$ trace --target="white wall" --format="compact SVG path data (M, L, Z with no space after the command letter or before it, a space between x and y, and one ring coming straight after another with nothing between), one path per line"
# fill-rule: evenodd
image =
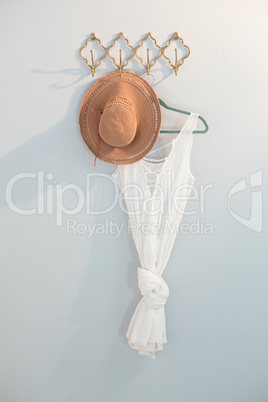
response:
M40 2L31 0L3 0L0 7L1 61L1 196L1 377L0 402L107 402L161 401L178 402L264 402L268 399L267 378L268 353L267 296L267 189L266 182L268 138L267 99L268 92L267 21L268 3L263 0L230 0L124 1L48 0ZM67 232L67 216L63 217L63 226L56 226L56 212L23 216L12 211L5 201L5 187L14 175L27 172L53 174L52 181L45 180L44 196L55 195L56 185L76 184L86 191L86 174L94 172L110 173L115 167L99 161L94 169L92 155L81 139L78 122L79 107L89 86L113 68L103 63L93 80L78 51L92 31L98 35L106 46L121 30L134 45L150 30L161 45L177 30L191 50L191 54L179 71L178 76L165 74L164 79L153 87L158 95L170 105L198 113L206 119L210 128L206 135L195 136L191 164L197 185L213 185L207 193L204 214L197 202L191 201L188 209L197 208L196 215L185 216L184 222L193 223L202 219L213 226L213 234L179 234L164 276L170 288L170 295L166 308L168 343L154 361L141 356L127 346L125 334L130 318L140 297L137 285L136 269L139 263L131 237L125 229L118 239L113 234L86 236ZM259 219L261 205L255 203L249 187L249 175L263 171L263 183L252 190L263 191L263 230L258 232L238 222L228 210L227 195L236 183L245 178L248 188L232 196L231 205L233 212L249 220L251 205L254 201L254 219ZM12 196L17 206L26 210L37 206L37 181L29 178L16 183ZM113 200L113 185L104 179L93 182L88 194L95 210L101 210ZM117 206L110 212L97 217L88 215L85 208L73 217L78 222L99 223L107 219L118 224L127 224L125 214ZM73 208L77 200L73 191L65 194L65 207ZM174 115L163 112L163 126L168 127ZM184 118L177 116L176 124L180 126Z

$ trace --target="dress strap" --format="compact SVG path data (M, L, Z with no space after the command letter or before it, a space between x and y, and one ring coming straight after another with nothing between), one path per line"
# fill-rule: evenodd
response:
M150 151L148 155L150 155L154 153L171 145L173 146L173 143L176 142L176 139L182 136L184 132L194 131L195 128L197 123L197 119L199 115L200 114L198 114L191 112L185 124L181 130L177 137L170 142L162 146L157 148ZM163 161L167 158L155 159L148 159L146 156L142 159L152 161L158 162Z
M191 146L191 144L193 141L193 132L196 128L198 120L199 114L195 113L191 113L191 114L184 127L180 135L189 139L190 140L186 142L189 142Z
M199 115L199 114L192 112L191 112L188 118L179 135L179 136L183 136L184 134L188 134L188 135L193 132L196 127Z
M196 128L199 114L193 113L191 113L191 114L184 129L183 129L181 141L178 145L178 149L175 153L179 152L183 152L183 165L193 179L194 177L191 171L190 164L190 160L193 141L194 137L193 132Z
M173 144L175 153L180 152L181 149L184 153L190 151L191 145L193 141L193 132L196 128L199 114L191 112L186 122L177 137L173 140ZM188 151L185 150L188 149Z

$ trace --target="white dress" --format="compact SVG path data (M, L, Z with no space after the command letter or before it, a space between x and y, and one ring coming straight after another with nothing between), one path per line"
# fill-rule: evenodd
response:
M136 350L141 354L151 358L155 358L155 352L163 350L163 344L167 343L164 306L169 294L169 289L162 276L164 270L168 262L184 211L192 189L195 179L190 169L190 157L193 139L193 132L196 127L199 114L191 113L181 131L171 143L172 148L167 157L159 163L150 162L145 158L133 164L125 165L119 165L111 175L123 193L129 216L129 223L140 261L140 266L137 270L138 278L138 284L142 297L131 319L126 335L130 347Z

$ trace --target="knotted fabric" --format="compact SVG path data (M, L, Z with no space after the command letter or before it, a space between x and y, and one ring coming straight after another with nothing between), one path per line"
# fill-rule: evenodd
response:
M136 350L141 354L153 359L155 358L155 351L163 350L163 343L167 343L166 336L166 330L164 306L169 295L169 289L162 277L157 275L151 271L138 267L138 285L142 295L143 296L136 309L132 318L126 335L128 339L129 346Z
M148 305L149 306L155 309L163 308L165 304L169 295L169 289L167 285L161 276L158 276L152 272L146 269L138 268L138 285L142 295L143 295Z
M170 256L191 191L195 178L190 170L190 157L193 138L192 134L197 124L198 114L191 113L180 133L172 143L171 150L167 157L159 163L152 163L143 159L135 163L119 165L112 175L115 181L124 194L131 230L140 261L141 268L138 268L138 283L142 297L131 319L126 335L130 347L136 350L141 354L154 359L156 352L163 350L163 345L167 343L164 305L167 299L169 291L167 286L162 277ZM148 172L157 179L153 184L148 178ZM178 200L178 189L180 194Z

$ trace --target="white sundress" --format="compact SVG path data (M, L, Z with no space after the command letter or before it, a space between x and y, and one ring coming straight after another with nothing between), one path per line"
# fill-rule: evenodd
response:
M155 352L163 350L163 345L167 342L164 306L169 294L169 289L162 276L164 270L168 262L179 228L195 179L190 169L190 158L193 139L193 132L196 127L199 114L192 112L178 135L171 143L172 148L167 157L162 160L160 168L158 163L150 162L145 158L133 164L125 165L118 165L112 175L114 180L125 196L125 203L127 208L131 230L140 261L140 266L137 270L138 276L138 284L142 297L133 315L126 333L129 346L141 354L153 359L155 358Z

